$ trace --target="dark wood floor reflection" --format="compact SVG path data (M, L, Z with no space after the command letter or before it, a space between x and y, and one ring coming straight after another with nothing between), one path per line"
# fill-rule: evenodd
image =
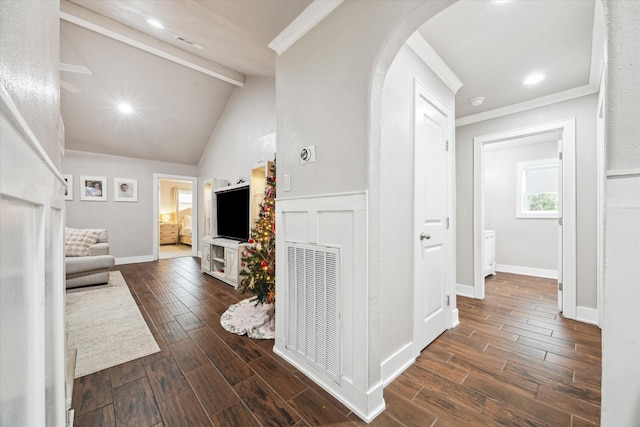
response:
M199 272L199 259L187 257L148 263L119 266L161 350L155 354L85 376L74 381L75 426L307 426L364 425L352 412L272 352L273 340L255 340L227 333L220 325L220 315L232 304L249 296ZM481 301L458 297L461 324L442 335L423 352L414 365L388 386L384 392L387 409L370 425L389 426L430 426L493 425L578 426L599 424L600 407L600 333L597 327L563 319L555 307L555 287L552 281L522 276L499 274L487 280L486 299Z

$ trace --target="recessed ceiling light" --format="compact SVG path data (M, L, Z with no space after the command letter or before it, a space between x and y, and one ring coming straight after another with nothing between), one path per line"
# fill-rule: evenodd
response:
M523 81L523 84L528 85L533 85L538 83L545 79L547 77L545 74L539 73L535 73L530 75Z
M497 4L504 4L510 2L510 0L491 0L492 3Z
M146 21L153 26L157 28L163 29L165 28L163 24L160 22L154 19L147 19Z
M130 114L133 110L132 106L130 104L126 103L120 103L118 106L118 108L122 113L126 114Z
M485 98L483 97L475 97L469 100L469 101L472 106L477 107L481 105L484 101Z

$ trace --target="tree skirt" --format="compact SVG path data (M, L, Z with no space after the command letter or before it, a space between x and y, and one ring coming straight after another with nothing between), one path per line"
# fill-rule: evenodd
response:
M274 314L274 304L266 304L256 305L256 301L250 301L255 297L251 297L230 306L226 312L221 317L221 325L228 331L240 335L246 334L249 338L266 339L275 339Z

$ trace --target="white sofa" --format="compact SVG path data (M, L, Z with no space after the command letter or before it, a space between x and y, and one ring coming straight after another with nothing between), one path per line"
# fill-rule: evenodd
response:
M65 256L66 278L66 289L84 286L104 284L108 283L109 279L109 271L115 264L115 258L109 254L109 248L107 231L103 229L99 229L100 233L95 243L88 245L88 255L82 256ZM67 245L67 253L70 253ZM76 229L67 229L66 233L70 230Z

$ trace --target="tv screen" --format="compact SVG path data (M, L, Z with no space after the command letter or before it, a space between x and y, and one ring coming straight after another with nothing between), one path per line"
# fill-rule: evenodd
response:
M248 241L250 230L249 224L250 218L250 187L247 185L241 187L216 192L217 230L218 236L242 241Z

